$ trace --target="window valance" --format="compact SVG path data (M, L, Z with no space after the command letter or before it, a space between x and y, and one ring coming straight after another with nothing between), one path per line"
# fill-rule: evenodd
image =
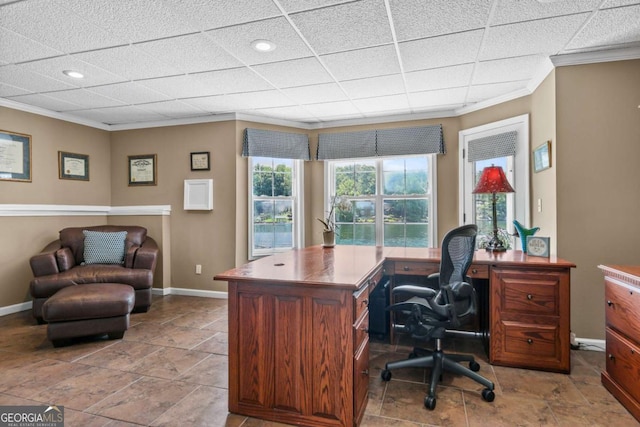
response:
M352 132L319 134L317 159L322 160L384 156L401 155L444 153L445 149L441 124L432 126L401 128Z
M468 161L471 162L515 155L516 151L517 133L516 131L512 131L489 136L468 141Z
M242 157L264 157L294 159L310 160L310 152L308 135L275 131L246 128L244 134Z

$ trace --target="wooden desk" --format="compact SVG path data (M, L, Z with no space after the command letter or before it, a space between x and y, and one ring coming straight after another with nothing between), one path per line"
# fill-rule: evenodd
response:
M392 275L405 273L426 274L438 271L440 249L340 246L330 249L316 246L264 258L217 275L213 279L229 281L229 412L281 422L311 426L352 426L360 424L367 401L369 351L368 328L368 296L384 273ZM563 372L569 372L569 297L570 269L576 265L560 259L530 257L518 251L495 254L477 251L470 273L490 279L490 363Z

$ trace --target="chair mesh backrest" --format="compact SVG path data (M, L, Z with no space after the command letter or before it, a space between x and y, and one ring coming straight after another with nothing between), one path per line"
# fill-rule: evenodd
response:
M440 276L439 285L465 281L466 273L472 262L475 249L475 244L477 232L477 227L474 223L456 228L448 232L443 239L441 255Z

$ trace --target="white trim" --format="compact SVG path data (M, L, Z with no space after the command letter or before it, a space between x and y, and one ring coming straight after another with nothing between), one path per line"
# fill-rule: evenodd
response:
M636 46L617 49L606 49L595 51L578 52L574 53L557 55L550 56L550 60L555 67L561 66L580 65L596 63L620 61L625 60L631 60L640 58L640 46L636 44Z
M20 217L25 216L31 217L38 216L98 216L145 215L156 215L169 216L171 211L171 205L129 206L119 206L115 207L103 206L79 205L57 205L35 204L0 204L0 216Z
M4 98L0 98L0 106L6 107L17 110L57 119L103 130L111 131L113 126L91 120L78 117L71 116L67 114L53 111L43 108L31 105L21 103Z
M12 305L8 306L0 307L0 317L3 316L20 312L33 309L32 308L32 301L27 301L29 302L25 302Z
M175 295L190 296L210 298L224 299L228 299L228 293L226 292L218 291L202 290L183 288L170 287L168 288L152 288L152 294L165 296L168 295Z
M584 350L604 352L606 351L606 341L601 339L576 338L576 341L581 349Z

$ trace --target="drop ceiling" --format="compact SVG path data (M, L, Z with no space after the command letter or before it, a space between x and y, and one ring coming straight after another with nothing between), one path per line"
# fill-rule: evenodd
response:
M562 58L640 58L640 0L285 0L0 0L0 104L106 129L122 129L238 117L315 128L344 123L455 115L530 93ZM253 50L252 41L265 38L276 45L270 53ZM83 73L84 79L74 79L62 73L67 69Z

